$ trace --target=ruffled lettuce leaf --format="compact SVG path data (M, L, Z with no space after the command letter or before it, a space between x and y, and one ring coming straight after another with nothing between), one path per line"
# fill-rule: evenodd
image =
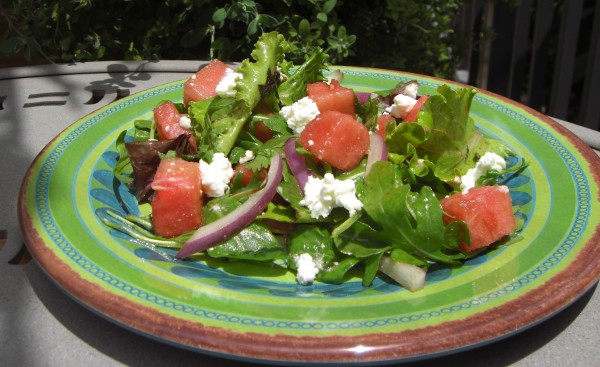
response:
M419 154L435 164L435 175L445 181L451 181L457 176L463 175L469 168L473 167L478 159L487 152L493 152L505 157L511 154L510 150L500 141L488 138L476 129L474 122L469 113L472 101L477 91L472 88L459 88L455 90L446 84L437 88L438 94L431 96L422 107L418 117L418 123L426 127L429 131L429 137L417 147Z
M265 94L275 89L271 85L275 81L274 77L277 73L277 64L283 60L284 55L285 41L283 36L275 31L261 36L256 43L251 55L252 61L248 59L243 60L237 72L243 74L243 79L236 81L236 95L232 98L224 98L216 97L212 100L201 103L195 103L191 104L189 113L195 126L196 134L200 136L203 141L210 142L211 149L215 152L221 152L227 155L233 147L246 121L251 117L253 110ZM220 103L219 100L228 100ZM214 107L215 102L219 108Z
M278 89L279 100L285 105L290 105L302 98L306 96L306 86L310 83L324 80L323 71L326 67L325 62L328 56L318 47L306 60L303 64L298 67L295 72L282 82Z

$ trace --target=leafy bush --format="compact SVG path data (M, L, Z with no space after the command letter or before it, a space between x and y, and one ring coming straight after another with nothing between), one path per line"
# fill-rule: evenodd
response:
M461 37L453 30L453 23L462 5L463 0L375 0L366 2L362 0L288 0L274 1L252 0L229 1L195 0L107 0L103 1L83 0L62 0L50 2L38 0L13 0L11 6L0 5L0 31L4 30L2 52L6 55L20 55L35 63L110 60L201 59L217 58L230 61L239 61L247 56L260 33L278 29L289 41L292 48L287 58L298 63L315 47L322 47L329 55L332 63L397 69L445 77L453 76L462 47Z

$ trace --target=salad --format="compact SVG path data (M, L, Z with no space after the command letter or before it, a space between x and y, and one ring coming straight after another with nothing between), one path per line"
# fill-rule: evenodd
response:
M135 190L140 205L150 205L151 215L143 217L108 211L102 222L147 245L174 249L176 261L193 261L196 254L235 261L279 262L295 274L299 284L308 285L314 282L341 283L358 275L366 288L378 276L387 276L413 292L424 287L427 269L436 263L454 267L490 248L516 241L521 227L506 186L502 184L526 167L502 142L483 136L469 116L470 104L477 90L441 85L433 95L420 95L418 82L410 81L376 93L361 93L342 86L343 74L327 66L327 55L318 48L299 66L285 60L287 42L277 31L261 35L251 55L235 69L215 59L184 82L182 102L162 101L153 111L153 119L135 121L133 127L121 133L116 143L119 159L113 171L116 178Z

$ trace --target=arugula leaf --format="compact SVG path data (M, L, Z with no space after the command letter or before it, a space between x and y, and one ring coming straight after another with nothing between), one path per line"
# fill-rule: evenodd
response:
M334 238L334 242L338 250L342 253L347 255L351 255L360 259L368 258L374 255L384 253L392 248L387 240L387 237L364 222L358 221L338 236Z
M278 136L284 136L288 137L291 136L287 123L283 117L278 114L276 114L269 116L255 116L257 119L257 121L262 121L263 124L271 130Z
M284 164L283 171L283 177L277 189L277 193L286 201L288 202L290 207L295 211L296 221L299 222L315 222L322 221L325 219L314 220L310 214L310 210L303 206L299 205L299 202L303 199L303 194L296 179L290 171L288 166Z
M382 230L381 232L393 247L400 248L414 255L428 258L435 261L453 264L457 262L441 251L444 238L445 229L442 218L442 207L431 188L423 187L420 193L410 192L410 185L403 184L397 168L390 162L380 161L373 165L371 171L365 180L365 191L362 198L364 209L370 217Z
M365 269L364 272L362 286L367 287L371 285L376 276L379 271L379 266L381 259L384 254L385 253L381 252L365 258L362 260L365 265Z
M224 242L207 250L207 254L214 258L226 258L242 260L263 261L268 261L285 258L285 252L275 237L271 232L264 224L255 222Z
M322 270L317 274L316 279L322 282L333 284L340 284L344 282L347 274L359 261L357 258L349 256L344 258L338 262Z
M399 248L395 248L390 254L391 259L397 262L405 263L421 267L422 268L427 269L429 265L427 261L422 258L413 255Z
M378 103L377 99L373 98L368 98L363 105L359 102L357 97L355 97L356 114L357 114L359 120L366 126L369 131L375 131L377 128L377 120L379 116L379 110Z
M312 257L314 261L320 263L321 267L325 267L333 261L335 257L333 242L327 229L322 227L311 225L301 225L290 235L289 246L289 255L292 259L296 256L307 253ZM293 269L297 268L295 262L291 261L289 266Z
M245 164L250 169L256 171L262 168L267 168L273 155L278 152L282 151L284 145L288 138L287 136L280 136L272 139L262 144L256 149L255 158Z
M214 148L211 146L212 136L210 110L211 104L215 101L215 97L199 101L194 101L189 103L188 111L188 115L192 123L192 130L199 145L203 145L210 146L212 150Z
M219 258L226 257L232 259L263 261L285 258L284 250L275 237L265 225L255 221L247 227L241 230L239 233L218 245L207 250L208 255L215 258ZM232 211L241 204L227 195L219 198L212 200L203 208L203 217L206 223L212 222L224 216Z

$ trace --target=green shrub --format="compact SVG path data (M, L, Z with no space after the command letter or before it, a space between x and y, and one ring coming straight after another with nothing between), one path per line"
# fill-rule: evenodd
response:
M292 49L287 58L298 63L315 47L322 47L329 55L332 63L396 69L452 78L461 50L461 38L453 30L453 23L464 1L458 0L369 0L290 0L272 1L250 0L232 1L188 0L146 0L60 1L13 0L11 6L0 5L0 31L4 29L2 48L3 55L19 55L36 63L111 60L198 59L218 58L229 61L239 61L247 56L259 34L266 31L277 30L288 39Z

